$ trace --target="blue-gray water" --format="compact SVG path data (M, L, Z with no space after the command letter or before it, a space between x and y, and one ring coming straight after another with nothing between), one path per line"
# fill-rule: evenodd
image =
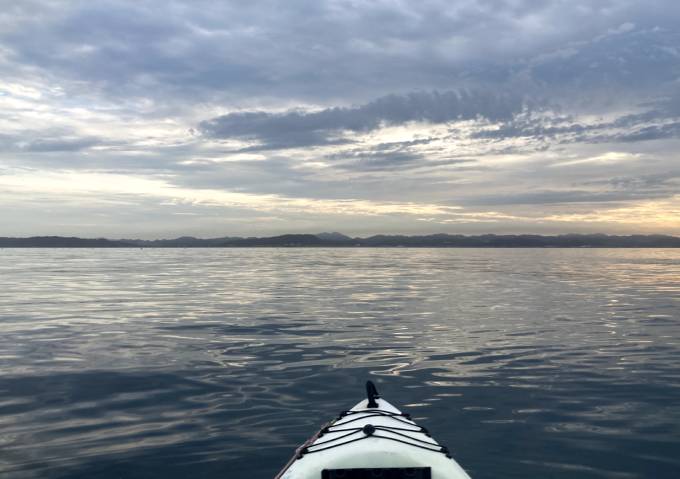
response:
M362 398L364 380L373 378L383 395L427 426L474 478L680 478L680 250L306 249L147 249L27 250L0 249L0 478L271 478L299 444L329 418Z

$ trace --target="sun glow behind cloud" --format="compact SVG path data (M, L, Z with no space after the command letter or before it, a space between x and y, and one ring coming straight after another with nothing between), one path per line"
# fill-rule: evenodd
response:
M551 215L547 216L512 214L495 211L470 211L458 206L408 202L380 202L355 199L331 200L286 197L279 195L259 195L210 189L197 189L176 187L171 182L159 179L108 173L63 172L44 174L18 174L0 177L0 186L9 205L20 206L26 197L36 196L47 202L54 208L86 204L133 207L142 200L149 200L160 205L175 207L197 206L243 210L269 214L252 217L253 222L284 218L286 214L316 214L342 218L395 216L405 221L414 220L438 225L475 224L488 224L511 222L529 226L539 223L594 223L599 224L618 223L640 231L651 232L663 227L673 233L680 233L680 195L661 201L645 201L624 207L604 208L589 212ZM200 215L184 211L174 213L178 215Z
M552 215L544 218L548 221L579 223L597 223L602 224L617 223L629 226L635 231L648 233L662 231L677 235L680 235L680 195L676 195L671 198L658 201L644 201L625 206L607 209L597 209L591 212Z
M109 195L136 197L149 197L166 204L181 204L239 208L269 212L307 212L312 208L316 214L381 216L385 215L448 215L460 209L460 207L408 202L375 202L356 199L332 200L322 200L307 198L294 198L277 195L259 195L211 189L196 189L177 187L169 181L109 173L95 173L64 172L45 174L16 174L9 176L0 176L0 186L9 195L15 195L19 198L34 194L47 195L57 201L61 198L77 198L81 201L96 201L99 197Z

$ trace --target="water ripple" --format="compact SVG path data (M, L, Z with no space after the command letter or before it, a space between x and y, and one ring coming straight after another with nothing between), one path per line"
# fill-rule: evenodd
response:
M295 447L334 413L353 404L368 376L377 381L385 396L404 406L428 426L475 478L676 478L680 469L680 261L678 250L593 250L355 249L0 250L0 476L9 478L228 477L271 478Z

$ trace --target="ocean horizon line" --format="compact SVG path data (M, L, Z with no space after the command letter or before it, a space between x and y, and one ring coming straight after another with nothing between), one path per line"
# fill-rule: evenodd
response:
M598 248L673 248L680 247L680 237L662 234L645 234L615 235L600 233L573 233L554 235L524 234L492 234L470 235L443 233L420 235L381 234L363 237L351 237L334 231L333 233L293 233L271 236L228 236L208 238L200 238L192 236L183 236L167 239L111 239L103 237L91 238L52 235L21 237L0 237L0 248L23 247L96 247L107 248L116 247L125 248L142 247L157 248L180 247L184 248L205 247L466 247L509 248L531 247L580 248L587 247Z

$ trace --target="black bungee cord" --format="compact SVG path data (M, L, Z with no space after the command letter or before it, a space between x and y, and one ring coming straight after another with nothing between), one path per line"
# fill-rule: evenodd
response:
M376 400L380 397L374 384L368 380L366 387L368 401L367 406L371 410L363 411L343 411L333 424L325 427L318 433L317 440L329 433L348 433L301 448L298 452L297 459L301 459L304 455L327 450L360 441L371 437L388 440L433 452L443 453L446 457L451 458L448 448L439 444L409 436L403 432L419 432L430 438L432 438L427 429L410 421L411 415L403 413L395 413L391 411L381 410ZM413 427L409 428L367 424L362 427L336 428L371 417L387 417L401 423ZM408 439L408 441L397 437L375 434L380 431ZM347 439L358 433L363 432L363 436ZM341 422L337 422L349 416L357 416ZM349 440L341 442L344 438Z

